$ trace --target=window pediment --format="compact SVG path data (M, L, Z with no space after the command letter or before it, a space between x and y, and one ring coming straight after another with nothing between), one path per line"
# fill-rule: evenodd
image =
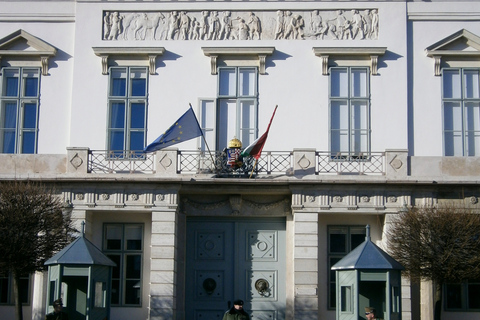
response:
M322 75L328 75L328 68L330 64L341 65L352 65L352 64L360 66L369 66L372 75L377 75L378 57L385 54L387 48L383 47L313 47L314 54L322 59Z
M144 60L148 62L149 72L150 76L156 74L156 58L164 54L165 50L163 47L93 47L93 50L96 55L102 58L102 74L106 75L108 72L109 59L112 60L126 59L135 60Z
M48 59L53 56L55 56L57 51L55 47L21 29L20 29L1 39L0 40L0 59L20 61L33 61L38 63L42 70L42 75L48 75Z
M260 74L266 74L265 65L267 55L272 55L275 50L275 47L202 47L205 56L211 57L211 74L213 75L217 74L217 68L220 63L227 65L236 64L234 65L257 66Z
M441 73L441 66L458 67L467 67L480 66L480 37L464 29L459 31L437 42L425 49L426 55L434 59L434 75L438 77Z

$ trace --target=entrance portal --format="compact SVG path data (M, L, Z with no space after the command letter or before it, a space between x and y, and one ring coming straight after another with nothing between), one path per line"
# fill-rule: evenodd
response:
M241 299L245 302L244 309L256 319L263 320L281 320L285 319L286 296L285 289L286 269L285 242L285 220L209 220L204 218L187 220L186 282L186 319L221 319L226 310L230 308L235 299Z

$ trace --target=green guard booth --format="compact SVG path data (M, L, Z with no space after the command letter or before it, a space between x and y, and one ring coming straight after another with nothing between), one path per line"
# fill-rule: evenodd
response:
M85 238L82 230L81 236L75 240L61 251L45 262L48 267L48 276L47 299L46 313L53 312L53 303L56 299L62 298L64 312L68 313L69 320L106 320L110 319L110 301L112 274L112 268L117 265L101 252L98 248Z
M370 228L367 224L366 231L366 240L333 266L330 270L335 271L336 277L336 320L366 320L365 307L372 307L376 309L376 318L387 320L401 320L401 271L405 268L370 240Z

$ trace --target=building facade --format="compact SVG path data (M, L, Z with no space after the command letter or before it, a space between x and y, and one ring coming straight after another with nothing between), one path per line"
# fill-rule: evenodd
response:
M335 319L335 277L329 268L365 239L365 225L371 225L371 239L387 251L385 235L392 217L405 208L451 202L478 209L480 165L480 4L478 0L386 1L186 1L108 0L0 1L0 89L0 180L36 180L54 187L78 226L85 221L85 236L117 264L113 271L110 319L221 319L233 300L241 298L255 319ZM480 315L479 282L446 285L443 304L443 319L476 319ZM204 135L149 154L141 151L188 110L191 104ZM433 319L431 284L411 285L406 278L402 281L401 319ZM42 319L49 306L47 274L39 273L22 278L25 319ZM234 137L245 147L263 134L272 120L266 145L258 162L246 157L239 168L228 166L224 150ZM1 276L0 311L8 320L14 318L10 276ZM73 319L79 319L91 305L66 305Z

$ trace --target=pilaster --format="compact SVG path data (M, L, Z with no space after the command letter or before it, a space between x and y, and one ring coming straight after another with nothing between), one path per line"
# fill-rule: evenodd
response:
M294 224L294 286L295 290L294 295L294 319L301 319L305 320L312 319L318 319L318 225L318 214L311 212L306 213L302 212L293 212Z
M176 319L176 309L177 287L176 279L177 261L177 229L178 217L176 207L169 206L161 208L152 212L151 258L150 289L150 320L157 320Z

